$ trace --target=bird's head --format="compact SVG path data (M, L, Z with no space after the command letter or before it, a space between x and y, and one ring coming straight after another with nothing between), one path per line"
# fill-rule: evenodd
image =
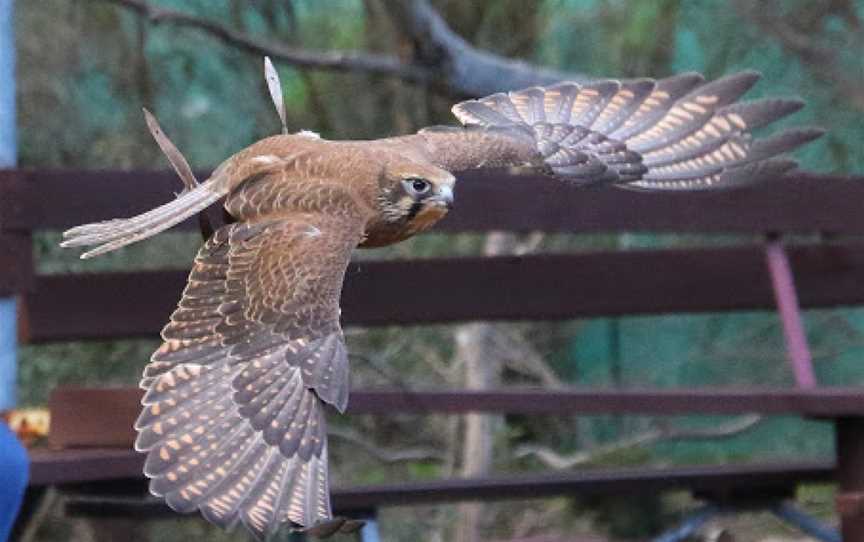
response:
M450 173L434 166L411 161L388 163L384 168L380 182L379 203L381 214L385 221L392 224L400 223L417 232L425 229L444 216L453 205L455 177Z

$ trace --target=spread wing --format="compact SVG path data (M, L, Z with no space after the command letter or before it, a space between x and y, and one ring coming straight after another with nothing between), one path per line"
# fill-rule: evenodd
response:
M261 540L284 523L333 531L343 525L330 521L326 428L322 402L344 411L348 396L348 360L339 321L339 296L350 253L360 240L363 223L357 218L309 214L231 224L220 229L199 251L179 305L162 333L164 341L147 366L141 384L146 390L143 410L135 426L139 433L135 448L147 452L145 471L153 494L163 497L169 506L180 512L199 510L208 520L226 527L240 521Z
M736 102L760 78L755 72L743 72L706 83L700 75L691 73L660 80L604 81L582 86L567 82L548 87L536 87L458 103L452 110L466 128L432 127L410 136L422 155L442 167L453 171L483 167L531 166L578 185L610 183L632 188L669 190L714 188L755 182L783 173L796 165L780 155L820 136L821 129L790 129L764 139L753 139L750 132L800 109L804 104L797 100L776 99Z

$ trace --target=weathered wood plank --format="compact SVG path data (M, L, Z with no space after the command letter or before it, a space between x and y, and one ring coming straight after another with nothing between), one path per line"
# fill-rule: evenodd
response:
M365 326L454 322L474 320L555 320L600 316L716 311L774 309L774 302L761 246L737 247L533 256L372 262L353 263L347 273L342 302L344 324ZM185 281L186 271L158 271L154 272L41 276L23 304L30 342L156 336L177 303ZM802 305L806 308L864 304L864 244L849 243L790 247L789 251Z
M811 391L768 388L745 388L709 389L658 389L610 390L567 389L560 390L520 389L480 391L353 391L348 413L385 415L394 412L417 414L483 412L532 415L615 414L650 415L724 414L730 415L752 413L771 415L794 415L820 417L864 416L864 396L859 388L818 388Z
M153 271L134 273L105 273L39 276L31 292L23 297L20 304L19 325L28 332L21 340L32 343L69 340L91 340L145 337L158 338L159 332L176 306L185 283L187 273L180 271Z
M49 435L49 445L54 448L81 447L130 448L134 442L136 435L133 425L140 412L143 390L136 388L88 388L60 387L53 390L49 398L48 407L51 414L51 423Z
M56 450L42 449L30 451L31 464L29 482L29 486L37 486L133 478L143 478L143 470L144 456L128 447L124 448L109 448Z
M0 296L15 295L32 287L34 281L33 252L32 244L30 235L25 232L8 232L0 231Z
M774 496L778 491L787 490L800 483L832 481L835 467L829 462L776 463L762 464L661 468L625 468L586 470L563 473L488 477L480 479L452 479L333 489L332 496L334 508L341 510L373 509L385 505L427 504L454 501L541 498L562 495L614 494L624 492L650 492L687 487L695 492L716 494L744 492L754 499L764 492ZM32 462L30 485L69 484L102 480L142 480L143 455L130 450L106 449L39 451L30 453ZM161 500L148 502L125 503L138 513L147 512L141 507L154 506L153 512L163 512ZM87 500L78 501L80 507L68 512L87 515ZM109 512L124 515L122 503L115 503L120 507ZM104 502L100 502L99 512L108 513Z
M334 508L344 510L368 509L384 505L419 504L473 500L527 499L549 497L560 495L580 495L650 493L677 488L689 489L695 493L718 495L745 495L753 499L765 496L775 497L779 494L794 494L794 488L798 483L831 481L835 471L830 463L784 463L664 468L660 469L642 467L588 470L560 473L525 475L479 479L454 479L349 488L338 488L332 493Z
M520 389L481 391L380 391L358 390L352 392L348 412L352 415L368 414L387 415L395 412L412 414L484 412L537 415L635 414L640 415L733 414L753 413L832 417L864 416L864 396L859 389L820 388L810 391L759 388L755 389L618 390L590 390L574 389L554 390ZM118 388L110 389L61 387L53 391L49 403L52 415L51 444L58 447L93 446L131 446L135 436L132 426L137 417L143 392L136 388Z
M439 230L452 232L488 230L590 232L622 231L759 233L768 231L787 232L822 232L840 234L864 234L864 215L857 204L864 199L863 178L797 172L776 181L737 190L681 194L636 192L609 188L582 190L541 176L516 176L500 171L474 171L461 174L457 189L457 208L440 226ZM172 171L5 170L0 172L0 193L16 179L15 190L0 198L0 217L4 206L14 205L16 210L0 221L0 229L23 229L66 228L86 222L133 215L169 201L181 185ZM184 227L197 227L194 221L188 221Z

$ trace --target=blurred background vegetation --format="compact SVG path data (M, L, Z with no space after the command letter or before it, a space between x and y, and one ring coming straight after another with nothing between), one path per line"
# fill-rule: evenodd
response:
M591 77L659 77L692 69L713 77L742 69L758 69L765 77L750 95L802 96L809 104L792 122L819 124L831 132L797 154L806 168L844 173L864 171L864 36L864 0L638 0L434 0L432 4L455 32L477 47L508 57ZM155 112L167 132L196 168L209 168L243 147L280 129L261 74L261 58L198 30L152 22L110 0L21 0L17 1L18 95L21 166L44 168L167 168L140 115L144 106ZM670 316L536 323L348 330L354 386L463 387L522 385L616 387L791 385L779 323L771 313ZM621 417L462 419L451 418L333 419L335 485L413 478L603 465L662 464L822 457L831 452L831 432L822 424L791 419L658 419ZM381 513L385 540L485 540L566 531L639 538L657 531L693 504L675 495L625 503L554 500L469 507L393 508ZM284 87L290 129L312 129L327 138L374 138L452 122L448 107L461 96L384 76L296 68L277 61ZM273 44L323 51L335 49L402 54L410 47L383 0L153 0L154 5L175 9ZM62 383L133 385L157 341L145 341L27 346L21 352L20 395L23 405L42 404L53 386ZM561 251L750 242L754 239L631 235L613 236L493 236L429 234L392 248L363 252L357 258L398 258L526 251ZM858 310L811 311L806 319L821 383L853 385L864 381L864 315ZM79 263L74 252L57 250L57 232L40 234L35 244L41 272L188 266L200 240L195 235L171 233L94 261ZM203 535L212 540L241 540L245 534L222 534L197 522L177 519L140 525L142 539L171 540ZM93 527L54 519L38 532L38 540L91 539ZM759 516L737 520L736 531L744 541L786 532L771 520ZM811 510L830 520L831 489L812 488L802 497ZM663 437L695 428L728 426L734 434L725 440ZM645 445L630 446L627 439L660 429L661 437Z

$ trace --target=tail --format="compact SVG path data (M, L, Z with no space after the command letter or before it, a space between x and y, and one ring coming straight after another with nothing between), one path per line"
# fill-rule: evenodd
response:
M217 170L211 178L192 189L181 194L175 200L140 215L124 219L116 219L74 227L63 233L64 240L61 247L97 246L81 255L82 259L100 255L157 234L181 222L208 207L227 193L226 184Z
M636 189L682 190L705 189L752 183L781 174L796 166L795 162L781 155L819 137L824 131L812 128L789 129L767 138L754 140L750 132L799 110L804 104L800 100L768 99L735 103L760 77L757 72L745 71L706 83L700 74L688 73L660 80L603 81L583 86L572 83L533 88L459 103L452 110L463 124L493 127L519 126L530 129L546 167L553 175L578 184L612 183Z

